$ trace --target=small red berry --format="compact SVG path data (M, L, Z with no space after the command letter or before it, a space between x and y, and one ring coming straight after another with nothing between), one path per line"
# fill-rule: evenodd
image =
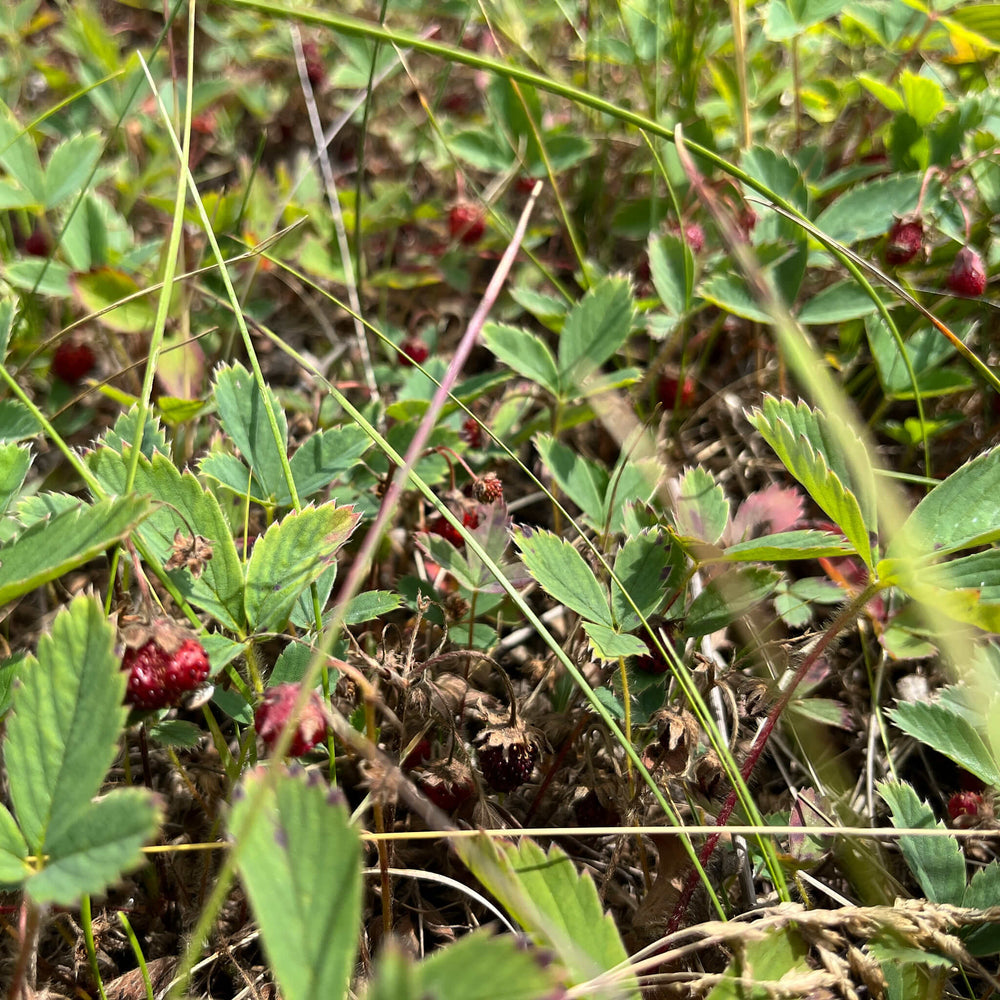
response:
M458 530L448 521L443 516L439 516L430 522L427 527L428 532L440 536L457 548L461 548L464 544L464 540Z
M123 654L122 667L129 674L126 692L126 703L138 709L153 710L177 704L185 694L197 689L209 675L209 662L204 649L196 639L190 637L182 640L173 653L167 651L157 638L151 638L139 647L128 646ZM168 644L178 630L174 627L160 623L159 633Z
M676 408L685 409L691 406L695 399L696 387L693 379L689 376L685 376L682 384L676 376L663 374L658 383L658 397L663 406L671 410Z
M450 210L449 217L449 231L452 237L459 239L464 245L470 245L479 241L485 232L485 221L483 211L476 206L468 203L459 203Z
M461 439L474 449L479 449L482 445L482 428L479 422L473 417L469 417L464 421L460 434Z
M923 246L923 222L918 218L907 217L895 221L888 234L885 252L885 260L887 264L894 266L907 264L915 258Z
M959 296L974 297L982 295L986 286L986 273L982 258L976 251L967 246L961 248L956 256L952 269L947 278L947 288Z
M415 364L423 364L429 356L430 352L428 345L421 338L414 336L403 340L400 346L402 352L399 356L399 364L405 367L411 367Z
M693 253L700 253L704 247L705 239L704 232L701 226L696 223L690 223L684 227L684 235L687 242L690 246Z
M983 796L977 792L966 791L953 794L947 804L947 809L950 819L956 820L963 816L979 816L983 806Z
M210 667L209 661L204 649L196 639L187 639L168 661L164 673L165 684L178 695L198 689L208 676Z
M445 812L451 813L469 799L475 791L475 784L469 766L455 759L449 760L440 760L427 765L416 772L418 786L430 801Z
M58 346L54 354L51 367L52 373L67 384L77 384L93 369L96 359L94 352L87 344L65 341Z
M269 749L273 749L290 720L291 714L299 697L301 685L293 683L284 683L270 688L265 692L264 699L255 712L254 720L256 732ZM300 757L326 738L327 726L322 700L316 691L312 691L296 723L294 734L287 752L289 756Z
M311 40L302 44L302 53L306 68L306 74L311 86L315 89L321 86L326 81L326 69L321 57L317 44Z
M36 226L25 241L24 246L25 252L32 255L42 257L47 257L50 249L49 241L44 231L40 226Z
M485 504L494 504L503 498L503 488L501 480L495 473L490 472L475 481L473 489L475 498L478 502Z

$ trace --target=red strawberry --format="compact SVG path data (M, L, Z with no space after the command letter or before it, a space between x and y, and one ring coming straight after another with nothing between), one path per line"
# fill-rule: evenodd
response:
M489 472L481 478L476 480L473 488L475 499L479 502L485 504L493 504L503 499L503 488L502 483L495 473Z
M961 248L956 256L952 269L947 278L947 288L959 296L974 297L982 295L986 286L986 275L984 263L980 255L974 250L966 246Z
M320 54L318 46L315 41L305 41L302 46L302 53L306 68L306 74L311 86L315 89L319 88L326 80L326 69Z
M187 639L176 652L169 658L164 673L165 684L179 695L197 689L208 677L210 666L209 661L204 649L196 639Z
M463 244L468 245L476 243L483 236L485 229L485 222L482 210L474 205L462 202L454 206L449 213L449 231L452 237L460 240Z
M620 821L620 814L610 805L604 804L595 790L591 789L581 798L577 799L573 806L574 813L580 826L587 827L600 827L617 826Z
M417 784L430 801L445 812L452 813L472 796L475 790L472 774L468 766L457 759L436 761L420 769L417 773Z
M474 417L469 417L464 421L460 434L461 439L474 449L478 449L482 447L482 429L480 424Z
M695 222L684 226L684 235L687 242L690 246L693 253L700 253L704 247L705 239L704 232L701 226Z
M52 373L67 384L77 384L93 369L96 359L94 352L87 344L65 341L58 346L53 356L51 368Z
M44 231L40 226L36 226L25 241L24 246L25 252L32 255L42 257L47 257L50 249L49 241Z
M885 252L885 260L887 264L894 266L907 264L916 257L923 245L923 223L919 218L905 217L895 221L888 234Z
M979 815L983 806L983 796L977 792L966 791L953 794L947 804L947 810L950 818L955 821L964 816L970 816L975 817Z
M269 688L255 713L254 720L256 732L269 749L273 749L287 725L301 689L300 684L286 683ZM295 758L303 755L327 737L327 726L322 699L316 691L312 691L297 721L293 736L287 754Z
M400 346L402 352L399 356L399 364L405 367L411 367L415 364L422 364L429 356L430 350L425 341L418 337L414 336L403 340Z
M444 538L457 548L462 548L464 544L464 539L457 529L441 515L429 522L427 530ZM479 514L474 510L465 510L462 515L462 525L473 531L479 524Z
M676 376L663 374L658 383L658 398L665 408L672 410L676 408L685 409L691 406L695 399L696 389L694 380L689 376L685 376L682 384Z
M659 650L653 647L648 654L641 656L636 656L633 661L633 664L637 670L650 675L658 675L666 673L670 668L668 661L660 654Z
M201 644L195 638L186 638L170 653L155 636L138 647L128 645L123 656L121 668L129 673L126 692L126 703L138 709L153 710L177 704L185 694L195 690L204 682L209 672L209 661ZM159 632L169 647L176 632L171 626L168 631Z

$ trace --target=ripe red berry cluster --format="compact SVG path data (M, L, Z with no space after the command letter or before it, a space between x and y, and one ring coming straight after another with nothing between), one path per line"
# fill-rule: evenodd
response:
M52 373L64 382L71 385L79 383L94 367L96 360L94 352L88 344L69 341L64 341L57 348L53 356L51 367Z
M268 689L262 702L256 710L254 718L256 732L269 749L273 749L289 722L301 689L300 684L286 683L273 686ZM296 720L296 726L287 754L299 758L327 737L327 724L322 701L317 691L312 691L301 713Z
M128 647L123 655L122 669L128 672L126 703L141 710L154 710L177 704L184 695L199 688L209 674L209 661L204 649L196 639L190 638L183 641L174 653L168 653L154 637L138 648Z
M949 816L953 821L965 816L978 817L983 807L984 801L982 794L971 791L964 791L952 795L947 804L947 809Z
M914 260L924 247L924 227L921 218L914 213L895 220L887 235L884 256L887 265L898 266L907 264ZM954 294L965 297L978 297L984 293L987 282L986 268L982 256L970 246L963 246L956 255L951 269L946 279L946 287Z

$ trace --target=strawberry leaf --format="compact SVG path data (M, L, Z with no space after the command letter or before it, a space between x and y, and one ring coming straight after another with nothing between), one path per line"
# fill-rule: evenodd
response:
M767 397L761 409L755 409L748 417L792 475L802 484L813 499L839 527L868 566L872 568L872 540L877 530L875 502L874 474L865 448L847 428L801 403Z
M544 530L528 531L522 528L515 533L515 541L520 550L525 568L551 597L587 619L613 629L614 625L605 591L582 555L567 542Z
M264 769L249 772L233 803L228 829L236 841L238 868L260 927L263 943L283 996L289 1000L313 1000L320 997L345 997L353 966L361 914L361 848L342 794L300 774L283 773L275 781Z
M782 577L774 571L757 567L746 567L731 570L724 575L715 579L692 601L685 617L685 636L696 638L716 631L727 626L773 593Z
M263 397L254 376L241 365L221 366L216 374L214 397L222 427L248 464L264 498L277 503L279 497L287 497L288 489L281 461L281 453L288 449L287 421L283 409L273 391L267 386ZM276 437L265 408L269 409L273 415L279 441Z
M677 532L682 536L713 544L719 541L729 521L730 509L723 490L710 473L700 467L689 468L681 477L677 486L677 498L674 507L674 519Z
M611 584L611 602L612 612L620 630L630 632L641 624L640 615L646 618L660 610L665 600L668 579L676 563L672 546L662 532L652 531L632 536L623 543L616 556L613 569L621 587L613 580ZM639 611L633 610L633 603Z
M520 375L534 382L555 396L559 395L560 381L555 359L546 344L537 336L523 329L490 323L484 327L482 336L485 344L498 359Z
M963 854L955 837L925 837L903 836L899 838L900 850L927 898L936 903L963 905L966 888L966 868ZM943 823L936 821L930 806L920 800L911 785L897 782L884 782L877 785L878 793L890 807L893 827L916 829L930 828L942 830L946 829Z
M558 347L559 376L563 389L581 386L598 368L621 348L631 331L634 308L629 282L619 277L609 277L600 281L572 308L565 320Z
M35 522L10 541L0 547L0 605L5 604L22 594L27 593L102 554L114 543L130 534L150 512L150 504L147 498L133 495L102 500L90 505L76 501L73 508Z
M353 507L336 505L331 502L315 508L311 506L288 515L280 522L275 523L257 540L246 569L245 610L247 623L252 630L262 632L279 630L284 627L299 595L335 563L335 555L347 541L360 520L360 516Z
M166 456L157 452L150 461L140 456L132 493L150 495L160 501L138 530L141 537L158 559L165 563L169 558L177 531L189 536L192 527L212 545L212 558L205 563L202 575L195 577L186 566L169 572L177 588L190 602L206 611L226 628L237 633L242 631L245 621L243 609L243 571L228 524L214 495L205 489L191 472L181 473ZM87 456L87 463L108 493L121 494L125 492L127 456L102 446Z

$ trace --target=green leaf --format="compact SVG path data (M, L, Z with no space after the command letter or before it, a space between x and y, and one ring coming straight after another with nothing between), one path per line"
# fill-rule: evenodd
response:
M777 572L756 567L740 567L714 579L692 602L686 614L684 632L687 637L700 637L726 627L774 592L781 577Z
M759 305L757 295L752 292L741 277L732 274L718 272L700 286L699 293L703 299L717 306L724 311L751 321L770 325L773 321L773 316Z
M263 768L250 772L234 801L228 827L236 841L238 868L256 917L270 965L286 1000L309 1000L345 998L353 967L361 916L361 848L342 794L316 781L286 772L273 778Z
M581 509L593 528L603 530L606 514L605 500L609 485L609 476L604 468L585 458L578 452L557 441L549 435L539 434L534 440L545 467L552 475L560 490Z
M360 458L371 445L371 439L360 427L351 425L332 428L310 435L290 458L290 465L300 500L304 500L327 488L358 464ZM279 496L278 503L289 504L291 500L286 487L284 494Z
M41 431L41 426L28 408L18 400L9 400L0 400L0 441L16 441L33 437Z
M588 638L594 654L596 658L611 661L632 656L646 655L649 650L645 642L636 636L621 632L609 626L584 620L582 627Z
M650 235L648 243L648 254L651 278L664 310L669 316L680 317L690 309L693 286L694 268L686 242L676 235L671 234Z
M909 867L927 898L933 902L961 905L966 891L966 869L964 857L956 837L920 837L904 836L899 838L899 847ZM885 782L877 784L877 791L890 807L893 826L898 828L946 830L944 824L936 821L930 806L920 800L911 785L895 782Z
M678 484L674 515L675 527L679 535L712 544L718 542L729 521L730 509L723 490L710 473L699 466L685 471Z
M968 884L961 906L979 909L987 909L995 905L1000 895L1000 864L995 860L975 871ZM964 928L960 933L969 952L975 956L995 955L1000 949L1000 923L988 923L981 926Z
M731 961L722 980L708 995L706 1000L768 1000L785 992L780 985L753 987L754 983L778 984L786 975L797 981L811 971L808 962L809 948L793 925L766 930L761 938L748 941L740 949L740 954ZM788 995L802 995L797 987L789 986Z
M287 496L288 488L282 467L281 456L287 449L288 438L286 416L274 392L267 386L263 397L253 376L242 365L222 366L216 373L214 396L221 425L252 470L254 478L260 485L262 497L276 501L278 496ZM269 406L277 426L280 445L276 440L265 408Z
M8 722L5 759L13 808L23 835L34 853L45 853L50 837L59 833L95 796L117 751L117 740L127 714L124 701L126 678L114 653L114 630L94 598L78 597L54 619L50 633L43 633L38 644L38 661L23 671L21 687L15 692L14 711Z
M74 274L70 280L76 299L87 312L97 313L140 291L139 286L134 278L122 271L105 266L89 272ZM154 307L150 298L143 296L111 309L100 316L99 321L110 329L124 334L147 333L152 330L155 320Z
M14 818L6 807L0 803L0 885L7 887L19 887L32 870L27 862L29 848Z
M838 323L868 315L876 311L877 305L867 292L854 281L850 280L828 286L806 301L796 317L804 325L818 325Z
M113 544L130 534L150 512L149 500L139 495L102 500L90 506L79 501L75 509L66 511L49 519L36 522L0 548L0 606L52 580L102 554Z
M946 102L943 90L939 83L927 76L916 74L909 70L903 70L899 80L906 110L921 129L929 126L945 107Z
M1000 768L995 757L976 729L966 718L939 703L903 702L887 713L895 725L912 737L936 750L991 786L1000 786Z
M815 501L840 528L868 566L872 567L872 545L869 533L877 530L874 477L870 461L862 443L846 427L801 403L766 397L762 409L755 409L748 417L788 470L805 488Z
M890 229L895 219L913 211L918 202L922 181L921 174L898 174L893 176L853 186L833 201L814 221L815 226L823 231L827 236L840 242L849 244L883 235Z
M794 530L747 540L725 548L723 558L727 561L770 562L850 555L855 548L841 536L828 532L813 530Z
M581 386L598 368L621 348L630 334L634 315L634 306L629 281L619 277L609 277L601 280L573 307L567 316L559 339L558 352L559 375L563 386Z
M60 298L68 298L73 294L70 282L71 274L70 267L58 260L45 260L37 258L14 261L4 266L4 278L15 288L30 292L35 291L40 294Z
M412 992L395 994L393 1000L418 1000L429 997L439 1000L543 1000L561 993L558 967L539 962L538 955L523 947L513 935L491 936L485 930L468 934L430 955L415 968L419 984ZM366 1000L377 1000L369 993ZM391 999L383 995L383 1000Z
M243 571L229 527L214 495L205 489L191 472L181 473L165 455L155 452L151 461L140 456L133 489L134 494L152 496L159 502L137 531L161 563L170 558L176 531L188 537L192 527L212 544L213 558L206 562L201 576L195 577L187 567L170 570L170 577L187 600L206 611L222 625L233 632L241 632L245 623L243 608ZM127 452L124 456L108 448L99 448L87 457L87 463L105 489L113 495L125 492Z
M894 114L905 111L902 99L897 92L880 80L866 73L859 73L855 75L859 83L887 109Z
M79 193L88 180L102 153L104 142L98 132L71 137L58 145L49 158L45 174L46 208L51 209Z
M323 574L334 561L337 552L347 541L361 517L351 506L338 507L331 502L315 508L311 506L288 515L280 522L276 522L257 540L246 568L245 603L246 619L250 628L256 632L277 631L284 627L300 593Z
M40 207L45 204L45 179L35 143L30 133L23 129L15 117L5 104L0 101L0 164L33 196L34 204Z
M627 954L613 919L603 911L597 891L589 875L577 873L570 859L556 846L545 852L529 838L523 838L516 844L496 844L480 837L477 841L461 841L455 846L463 860L481 882L534 940L552 949L566 968L570 985L579 985L627 961ZM634 980L624 977L620 987L627 997L638 999L638 992Z
M83 894L100 894L117 881L123 873L140 865L144 861L140 847L156 833L159 815L153 796L145 789L122 788L89 804L45 844L49 857L44 868L28 880L26 889L36 903L71 905Z
M363 623L374 619L395 610L401 606L402 601L399 595L386 591L376 591L363 592L356 595L349 604L344 614L344 623L350 625Z
M29 448L12 444L2 444L0 448L0 515L5 514L13 501L19 496L26 476L31 464L31 452Z
M886 551L886 558L909 558L954 551L971 546L985 544L1000 539L1000 449L994 449L963 465L927 494L920 502L891 541Z
M607 594L582 555L567 542L547 531L522 528L515 532L514 539L520 551L526 569L553 599L565 605L585 618L613 629L614 624L610 613Z
M560 396L560 379L555 359L549 349L539 337L523 329L490 323L484 327L482 337L485 344L500 361L522 376L534 382L555 396Z
M620 630L628 632L639 627L641 621L626 596L634 603L644 618L654 614L664 605L667 580L673 567L670 542L661 531L646 531L628 538L618 551L613 565L614 572L621 585L611 581L611 606L613 616Z

